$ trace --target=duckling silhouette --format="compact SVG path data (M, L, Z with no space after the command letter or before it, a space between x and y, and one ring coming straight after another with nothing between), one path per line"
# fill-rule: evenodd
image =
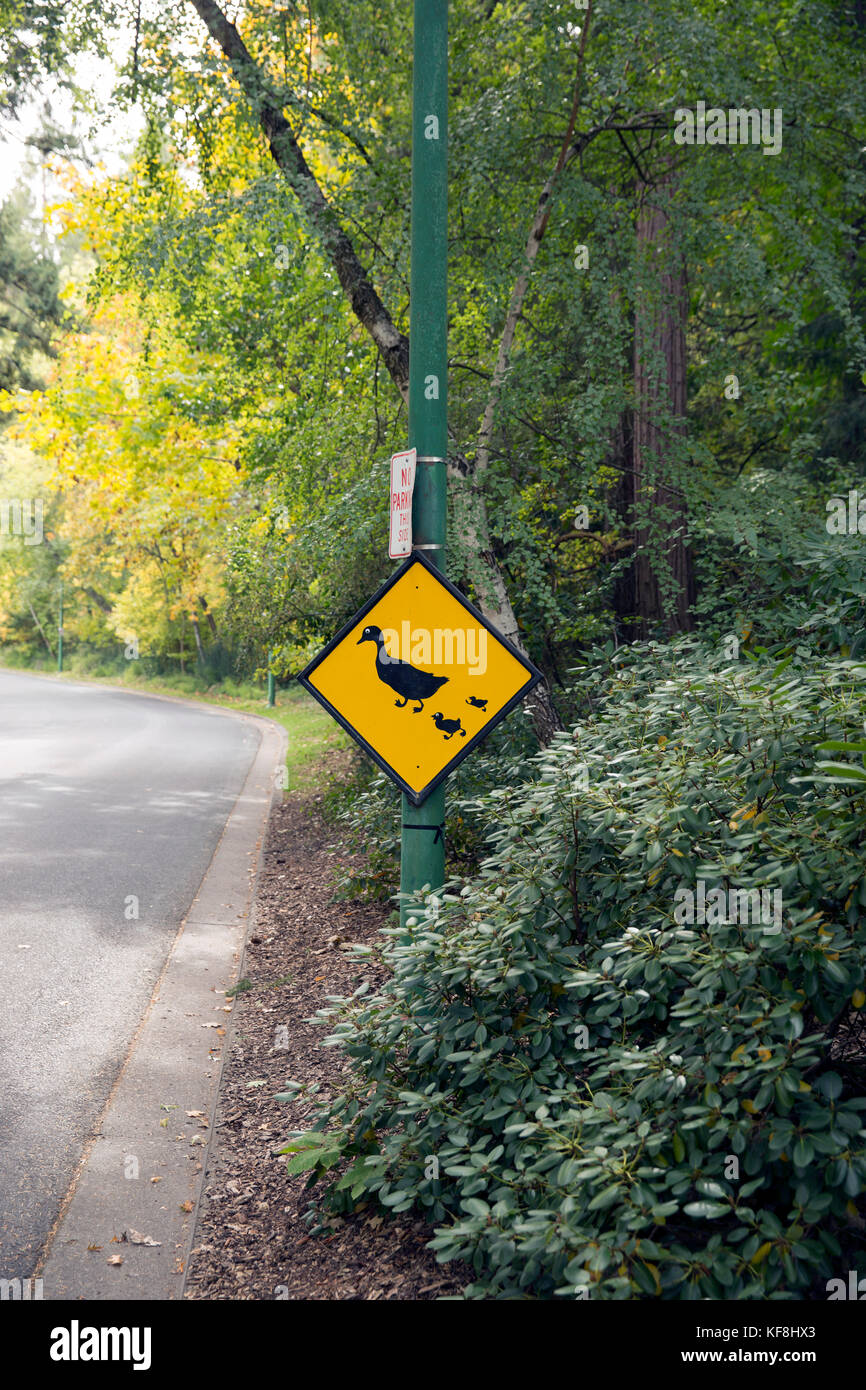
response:
M484 698L468 697L465 702L469 706L485 711L488 703L488 699Z
M375 665L378 678L403 698L394 702L398 708L405 707L410 699L417 702L413 712L422 712L423 702L433 696L438 689L448 681L447 677L436 676L413 667L410 663L389 656L385 644L381 629L372 625L364 628L357 645L371 640L378 646Z
M435 712L432 717L437 727L445 736L446 740L450 740L458 731L462 737L466 737L466 732L462 727L460 719L452 720L444 718L441 712Z

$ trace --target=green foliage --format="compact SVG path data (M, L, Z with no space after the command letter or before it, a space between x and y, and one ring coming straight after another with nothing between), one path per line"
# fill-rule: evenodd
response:
M59 295L59 271L53 260L42 250L37 249L37 225L33 209L24 191L18 188L0 207L0 390L33 389L38 383L38 367L53 355L52 336L65 320L65 313Z
M328 1162L305 1155L314 1180L342 1154L354 1160L329 1193L338 1209L372 1196L394 1212L416 1208L438 1227L432 1243L440 1259L465 1258L477 1273L468 1297L799 1298L862 1258L851 1218L866 1182L862 1046L855 1045L866 963L866 885L862 857L866 788L820 777L821 744L850 746L858 768L864 719L863 666L836 658L817 671L798 655L732 663L693 639L595 658L577 683L592 713L533 760L531 780L512 779L482 800L494 851L470 880L429 901L409 933L390 927L384 953L393 976L379 993L335 1002L321 1015L353 1065L354 1080L321 1113L315 1133ZM704 885L782 892L781 919L684 923L678 903Z
M686 497L706 616L716 608L720 522L703 523L721 493L746 490L754 470L819 516L822 498L798 478L823 477L830 452L847 467L857 460L862 431L863 297L862 23L836 6L760 5L737 17L703 0L684 13L665 4L624 0L596 11L590 31L575 136L580 152L558 179L503 386L484 483L494 546L529 653L555 678L578 653L612 632L615 581L629 561L630 536L621 484L632 465L622 428L634 407L633 344L636 303L649 291L638 262L634 215L646 189L673 163L676 180L672 228L688 274L688 418L679 458L666 461ZM162 6L159 21L143 16L140 43L126 65L122 101L143 100L149 120L131 169L94 193L103 228L93 295L134 290L149 322L170 314L185 348L220 362L219 389L198 390L182 407L199 424L237 423L239 460L247 478L230 537L228 635L249 665L276 647L281 674L295 672L386 574L383 460L406 442L406 412L356 321L288 182L278 175L249 109L193 14ZM566 131L573 94L580 16L555 0L493 5L455 0L451 8L449 323L449 410L456 446L472 456L509 299L521 269L533 210ZM239 26L397 325L408 329L408 247L410 14L402 0L355 0L351 7L322 0L307 9L259 5L245 9ZM672 142L674 111L701 98L710 103L782 108L784 151L768 158L757 149L683 149ZM449 574L471 594L478 574L454 487L449 538ZM736 589L741 558L735 540L725 580ZM577 504L589 509L589 531L573 527ZM722 392L731 371L741 382L736 401ZM590 248L585 269L574 264L578 245ZM751 501L761 506L773 491L768 482ZM760 559L747 565L760 588Z
M72 56L84 49L105 55L107 32L118 16L118 6L110 0L101 0L98 6L83 0L0 0L0 111L14 114L48 75L58 84L68 87L73 86L70 76Z
M858 475L831 479L820 487L802 478L793 467L783 474L759 469L719 491L692 520L701 595L695 610L702 630L720 642L730 633L750 646L783 642L793 633L814 652L859 656L866 650L866 549L859 535L829 535L825 528L827 500L835 491L846 497L849 488L857 488Z

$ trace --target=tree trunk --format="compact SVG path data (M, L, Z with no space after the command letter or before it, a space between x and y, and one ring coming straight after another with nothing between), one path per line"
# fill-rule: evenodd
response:
M216 622L204 596L198 595L198 601L206 618L212 634L215 639L218 635Z
M624 408L611 435L609 449L605 462L615 473L617 481L611 500L612 508L627 539L628 549L633 551L632 523L634 497L633 478L633 411ZM615 617L617 638L627 642L635 637L635 604L634 565L633 561L617 573L612 586L612 606Z
M28 601L28 606L34 622L52 658L55 655L50 642L45 633L31 602Z
M674 234L670 213L671 179L668 175L654 187L642 186L637 226L638 278L634 341L634 413L631 492L635 548L633 572L634 610L640 635L646 637L661 629L667 634L689 630L693 625L690 609L695 597L692 557L687 541L687 516L681 483L685 462L686 362L685 335L687 304L684 260Z
M368 276L353 246L305 158L292 127L272 94L264 73L249 53L236 27L214 0L189 0L222 50L267 139L271 155L295 193L311 228L318 238L336 273L354 314L376 344L391 376L404 398L408 397L408 339L395 325Z
M205 655L201 638L199 623L195 617L190 614L190 619L193 630L197 654L198 663L202 668L205 663Z
M112 612L114 605L91 586L85 586L84 591L92 600L103 613L108 614Z
M451 501L457 528L464 543L467 560L466 570L482 613L524 656L528 655L506 587L502 571L494 553L485 499L476 482L474 469L461 454L449 458L448 466L451 483ZM546 680L539 683L527 698L526 702L539 743L545 747L563 726L553 701L549 685Z

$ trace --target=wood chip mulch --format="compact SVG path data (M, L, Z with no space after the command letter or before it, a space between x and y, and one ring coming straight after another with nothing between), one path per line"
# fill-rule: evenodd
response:
M459 1294L473 1276L463 1265L439 1265L425 1246L433 1230L420 1220L391 1217L376 1206L346 1217L325 1213L331 1234L313 1236L304 1218L315 1190L305 1190L306 1174L287 1178L285 1157L274 1156L292 1130L303 1128L313 1106L303 1101L287 1105L273 1099L288 1081L319 1081L323 1097L348 1065L339 1050L320 1046L328 1030L307 1021L331 994L349 994L366 978L373 988L382 978L377 960L356 960L343 949L348 942L371 944L388 914L383 906L335 901L335 888L355 861L336 842L338 834L317 812L318 797L291 793L273 812L242 975L252 985L235 994L227 1043L228 1048L200 1210L187 1275L185 1298L197 1300L430 1300Z

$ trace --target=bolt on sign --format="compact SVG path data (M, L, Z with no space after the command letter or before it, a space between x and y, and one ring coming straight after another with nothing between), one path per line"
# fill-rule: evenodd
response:
M402 789L413 804L420 805L432 791L542 679L540 671L503 637L428 560L415 552L299 675L298 680Z
M390 516L389 539L389 558L395 559L410 556L412 549L412 503L418 450L413 449L392 455L390 467L390 484L389 507Z

